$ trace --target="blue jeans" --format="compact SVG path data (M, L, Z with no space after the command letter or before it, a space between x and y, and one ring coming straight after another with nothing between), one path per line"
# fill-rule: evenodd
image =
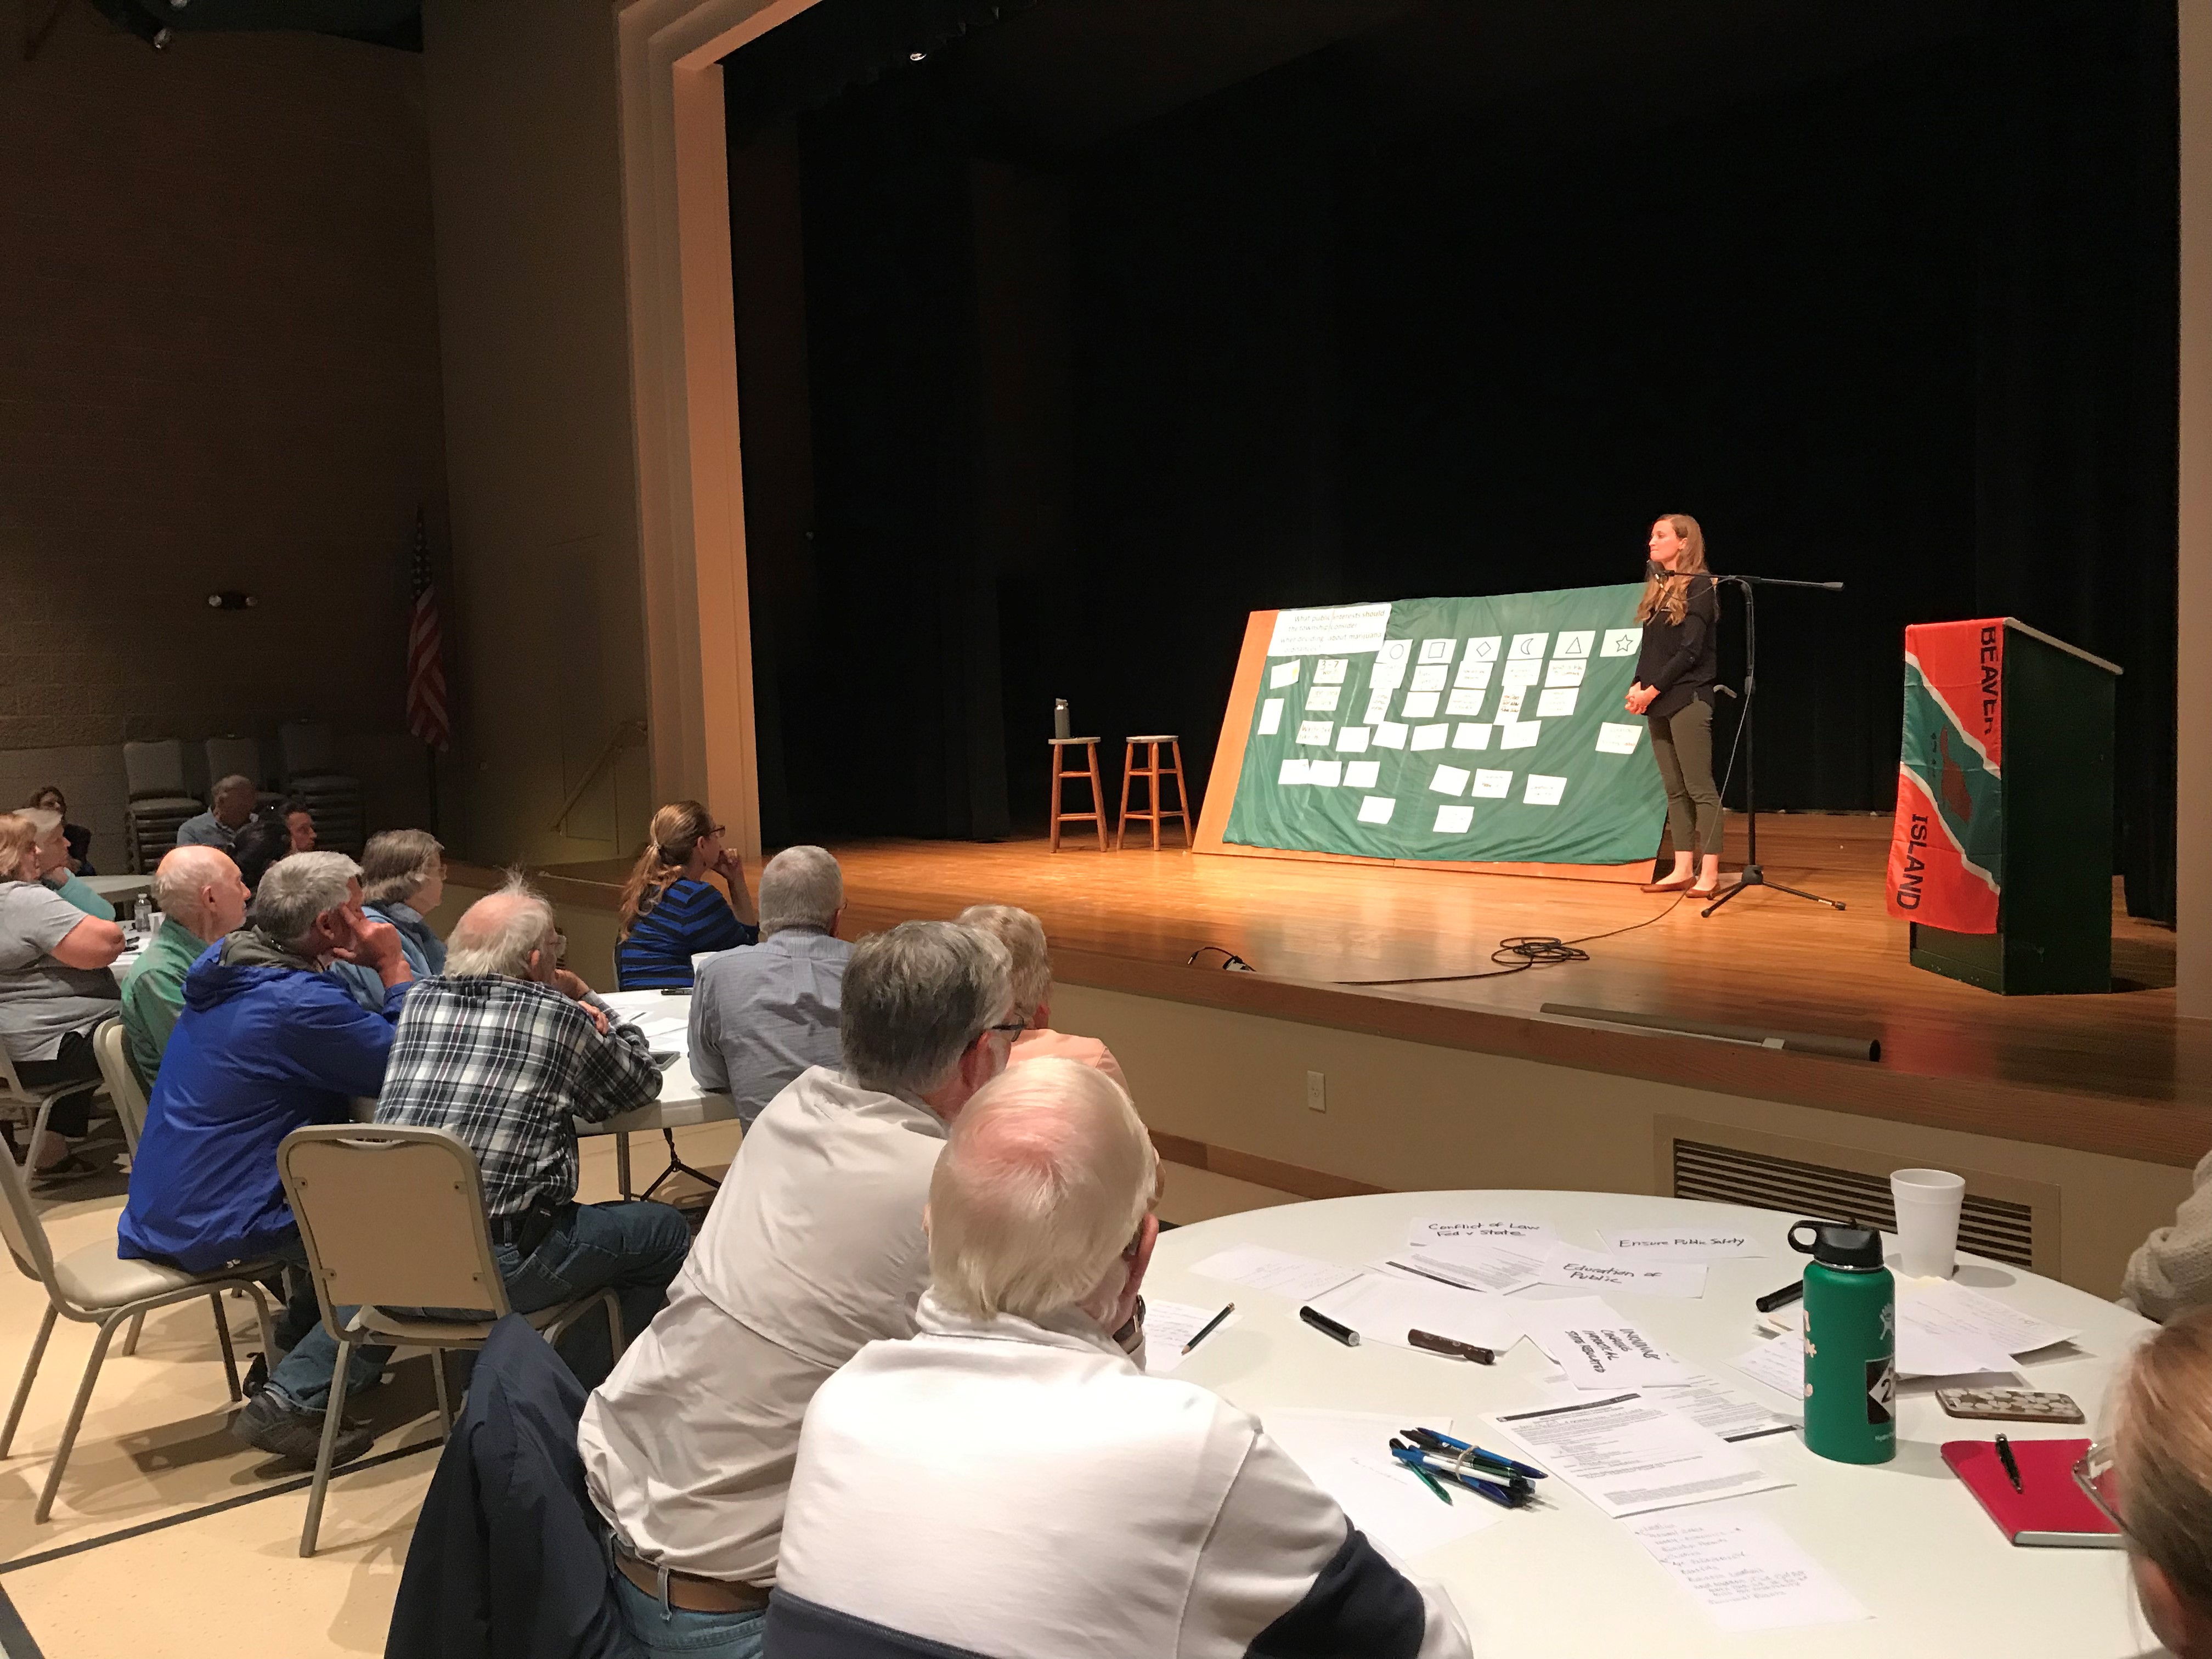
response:
M763 1650L766 1609L715 1614L670 1608L665 1617L661 1603L618 1575L613 1580L624 1625L647 1653L655 1655L708 1656L708 1659L758 1659Z
M626 1340L639 1334L665 1304L666 1288L682 1265L690 1247L690 1230L679 1212L655 1202L628 1201L570 1207L526 1261L511 1245L495 1246L495 1252L513 1310L528 1314L605 1288L617 1293ZM327 1404L337 1344L323 1326L312 1282L302 1272L301 1285L276 1325L278 1345L293 1340L290 1352L271 1373L269 1386L290 1409L320 1413ZM613 1359L604 1316L586 1312L562 1336L558 1350L586 1387L595 1386L611 1368ZM392 1351L388 1346L356 1348L348 1367L349 1395L374 1383ZM277 1255L303 1264L304 1250L295 1243ZM341 1322L351 1317L353 1308L337 1310Z

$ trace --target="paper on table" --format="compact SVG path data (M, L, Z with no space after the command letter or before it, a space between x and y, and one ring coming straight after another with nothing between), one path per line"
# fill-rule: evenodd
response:
M1451 747L1462 750L1482 750L1489 747L1493 728L1489 723L1461 722L1455 729Z
M1508 1510L1481 1500L1442 1504L1417 1477L1390 1462L1388 1440L1410 1425L1442 1427L1437 1411L1387 1414L1274 1408L1261 1414L1267 1436L1340 1505L1353 1525L1402 1558L1413 1559L1505 1518Z
M1358 753L1365 751L1369 745L1371 734L1370 727L1347 725L1339 728L1334 746L1340 752Z
M1274 735L1279 731L1285 699L1276 697L1266 699L1262 704L1261 716L1257 728L1258 734L1263 736Z
M1752 1632L1863 1620L1873 1616L1844 1587L1771 1519L1753 1512L1659 1516L1628 1522L1628 1528L1649 1553L1698 1599L1717 1625L1729 1632Z
M1304 706L1308 712L1336 712L1341 690L1340 686L1317 684L1308 690Z
M1392 1266L1469 1288L1504 1295L1537 1283L1547 1245L1541 1241L1489 1236L1456 1237L1421 1247L1411 1247L1391 1254Z
M1595 747L1597 752L1626 755L1635 753L1644 729L1639 724L1601 722Z
M1448 725L1442 723L1416 726L1412 732L1412 749L1416 751L1439 750L1445 746L1449 730Z
M1345 769L1344 786L1350 788L1371 789L1376 787L1379 777L1379 763L1371 761L1347 763Z
M1489 799L1504 799L1508 796L1514 774L1510 770L1485 769L1475 771L1474 784L1469 792L1471 798Z
M1470 776L1468 770L1449 765L1439 765L1435 769L1430 787L1432 792L1455 796L1463 795Z
M1792 1399L1802 1401L1804 1396L1802 1339L1792 1334L1761 1341L1729 1362L1734 1368Z
M1548 1224L1530 1220L1489 1218L1469 1219L1416 1217L1411 1224L1407 1243L1413 1247L1422 1248L1470 1238L1508 1239L1545 1243L1556 1238L1556 1231Z
M1487 692L1480 689L1454 690L1446 702L1445 713L1455 717L1473 718L1480 714Z
M1334 759L1325 761L1316 759L1309 763L1307 781L1313 786L1334 787L1339 786L1342 763Z
M1707 1373L1697 1373L1685 1384L1647 1390L1646 1400L1686 1416L1725 1441L1735 1442L1765 1437L1796 1429L1796 1420L1772 1411ZM1562 1370L1553 1370L1536 1378L1543 1403L1581 1403L1588 1397L1574 1388Z
M1524 1310L1529 1337L1564 1370L1575 1387L1588 1391L1682 1383L1692 1373L1600 1297L1528 1302Z
M1566 782L1565 776L1531 775L1527 778L1523 799L1525 804L1540 805L1556 805L1562 800Z
M1449 672L1446 666L1436 664L1415 667L1410 683L1410 690L1415 693L1440 691L1444 689Z
M1537 712L1539 718L1569 717L1574 715L1579 691L1572 687L1556 687L1541 690L1539 696Z
M1626 1260L1615 1255L1559 1243L1549 1250L1540 1271L1540 1282L1554 1285L1583 1285L1615 1287L1635 1292L1682 1298L1702 1297L1705 1286L1706 1271L1704 1266Z
M1402 750L1405 746L1407 729L1404 725L1385 720L1373 723L1374 746Z
M1215 1254L1195 1265L1192 1271L1208 1277L1276 1294L1300 1303L1310 1300L1357 1276L1358 1269L1257 1245L1243 1245Z
M1392 818L1396 803L1395 798L1370 795L1364 798L1357 815L1358 822L1378 824L1388 823Z
M1435 717L1439 703L1439 693L1431 690L1409 692L1402 698L1401 716L1407 720L1428 720Z
M1463 805L1439 805L1433 829L1436 833L1457 835L1467 833L1472 829L1473 807Z
M1182 1348L1220 1311L1221 1304L1200 1305L1146 1298L1145 1324L1145 1370L1149 1376L1170 1373L1188 1358ZM1233 1313L1208 1338L1209 1342L1238 1322L1240 1316Z
M1612 629L1607 630L1599 654L1605 657L1632 656L1638 654L1640 646L1642 629L1638 627Z
M1553 1406L1493 1418L1501 1428L1531 1450L1533 1461L1568 1483L1612 1518L1779 1488L1790 1483L1768 1475L1747 1454L1644 1394L1626 1392L1581 1405Z
M1581 659L1562 659L1556 657L1547 665L1544 684L1548 687L1578 687L1583 684L1587 663Z
M1499 727L1500 741L1501 749L1517 749L1534 746L1540 735L1540 723L1534 720L1526 721L1516 720L1501 724Z
M1416 1328L1502 1352L1520 1340L1525 1328L1522 1306L1502 1297L1388 1273L1367 1273L1314 1300L1317 1309L1359 1333L1364 1339L1408 1349L1408 1331Z
M1899 1321L1955 1338L1954 1346L1986 1347L2008 1356L2025 1353L2072 1339L2079 1331L2055 1326L1952 1281L1907 1281L1900 1287Z
M1275 664L1271 667L1269 684L1271 689L1278 689L1295 684L1298 678L1300 665L1297 659Z
M1746 1232L1680 1227L1601 1232L1601 1236L1616 1255L1654 1261L1703 1262L1725 1259L1765 1256L1771 1253Z

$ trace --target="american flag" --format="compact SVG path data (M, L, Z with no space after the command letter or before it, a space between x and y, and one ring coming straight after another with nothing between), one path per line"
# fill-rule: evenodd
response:
M450 746L450 730L441 651L441 635L423 516L419 508L414 533L411 567L412 601L408 634L406 707L408 731L429 748L442 751Z

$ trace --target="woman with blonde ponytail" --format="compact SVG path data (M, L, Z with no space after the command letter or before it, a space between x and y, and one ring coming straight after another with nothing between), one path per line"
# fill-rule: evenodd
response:
M2111 1439L2093 1446L2075 1468L2075 1478L2125 1535L2139 1601L2154 1634L2176 1659L2212 1659L2212 1307L2185 1312L2154 1333L2126 1363L2112 1399Z
M758 941L757 915L746 884L742 860L723 844L724 829L698 801L682 801L659 808L651 823L648 839L622 894L616 962L620 989L690 988L694 983L692 957L697 954L753 945ZM720 875L730 890L727 900L705 880L709 874Z
M1669 876L1647 884L1644 890L1709 896L1717 889L1723 819L1720 799L1712 769L1712 711L1717 674L1717 641L1719 612L1713 578L1707 573L1703 536L1698 521L1686 514L1668 514L1656 520L1648 540L1645 588L1635 613L1643 630L1635 681L1625 701L1627 712L1646 717L1667 799L1674 863Z

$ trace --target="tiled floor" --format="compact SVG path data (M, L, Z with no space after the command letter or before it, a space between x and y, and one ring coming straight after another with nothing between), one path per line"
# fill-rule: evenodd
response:
M136 1357L109 1357L48 1523L34 1526L30 1516L95 1329L64 1322L52 1340L11 1457L0 1461L0 1585L46 1659L105 1659L121 1655L160 1655L164 1659L320 1659L321 1656L380 1654L411 1528L436 1457L434 1401L425 1359L402 1353L371 1412L380 1430L375 1454L421 1449L334 1480L315 1559L296 1555L307 1492L279 1490L300 1478L235 1443L224 1430L230 1411L207 1303L178 1305L149 1318ZM1290 1199L1267 1188L1170 1164L1162 1213L1171 1221L1191 1222ZM122 1200L119 1179L50 1206L46 1219L58 1254L110 1237ZM44 1305L37 1282L12 1274L0 1283L0 1388L11 1388ZM685 1160L714 1171L732 1158L739 1135L732 1124L681 1132ZM614 1196L612 1143L595 1139L583 1144L583 1197ZM225 1303L243 1355L258 1346L251 1306L235 1299ZM633 1142L639 1181L659 1168L659 1146L646 1138Z

